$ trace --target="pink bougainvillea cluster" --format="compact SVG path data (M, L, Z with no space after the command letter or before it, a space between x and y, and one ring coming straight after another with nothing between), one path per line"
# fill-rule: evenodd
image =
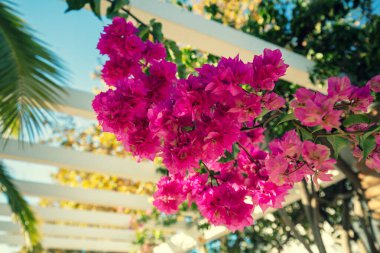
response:
M333 128L338 129L341 124L340 120L343 114L348 112L357 113L366 112L369 105L373 102L373 98L371 94L370 85L367 85L363 87L358 87L351 85L350 80L346 77L341 78L337 77L332 77L328 79L328 94L326 95L303 88L298 89L295 95L295 100L290 104L294 107L295 116L306 126L317 126L321 125L326 130L331 131ZM345 110L339 109L342 104Z
M302 141L295 130L287 132L282 138L269 142L269 151L263 150L264 128L257 120L265 113L279 110L285 106L285 99L273 92L277 80L285 74L287 67L279 50L265 49L262 55L255 56L251 62L245 63L238 58L221 58L216 66L205 64L186 79L178 79L176 75L176 65L165 60L166 52L162 44L141 40L137 35L137 29L122 18L115 18L112 24L105 28L98 45L99 51L109 57L102 71L102 77L111 89L97 95L92 104L103 130L113 132L131 154L139 159L151 159L160 157L170 173L158 182L153 204L160 210L168 214L178 212L178 206L185 201L196 203L201 214L215 225L224 225L233 231L253 224L252 213L257 205L264 210L269 207L279 208L285 197L294 184L310 176L317 185L319 180L326 181L331 179L330 173L336 160L330 158L330 149L326 146L308 141ZM372 101L370 88L379 90L378 78L362 88L353 87L347 78L331 78L327 95L303 89L298 90L291 105L294 109L295 116L305 127L322 126L328 131L339 128L341 119L347 111L339 109L342 104L353 113L364 112ZM371 162L379 165L379 147Z
M326 95L319 92L316 92L303 88L298 89L295 95L295 99L290 104L294 109L294 113L296 117L303 125L312 127L315 126L322 126L325 130L330 131L333 129L340 129L342 122L342 118L346 117L351 114L358 114L367 112L369 107L374 99L370 91L380 92L380 74L370 79L365 86L361 87L353 86L347 77L332 77L328 79L328 91ZM359 142L360 138L355 134L369 132L376 124L364 123L354 124L346 128L347 137L354 145L354 151L353 155L361 160L363 157L363 151L360 147ZM370 154L366 158L365 163L368 168L380 171L380 133L373 133L374 141L375 146Z

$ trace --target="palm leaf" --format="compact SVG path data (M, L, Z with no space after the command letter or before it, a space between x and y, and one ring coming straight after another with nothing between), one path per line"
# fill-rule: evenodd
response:
M17 220L21 225L30 246L29 248L29 252L39 252L43 249L40 243L40 237L37 226L37 221L32 211L25 200L19 192L14 184L12 183L10 175L7 172L3 164L0 162L0 190L4 193L7 198L10 207Z
M51 115L50 109L60 100L64 89L58 84L63 84L66 80L65 76L66 72L57 57L50 51L46 48L44 43L33 36L34 31L21 19L15 15L15 10L4 2L0 2L0 135L9 135L14 133L18 134L19 139L33 140L37 135L41 133Z

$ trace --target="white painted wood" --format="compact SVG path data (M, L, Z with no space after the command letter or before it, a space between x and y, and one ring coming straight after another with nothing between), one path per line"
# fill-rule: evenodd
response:
M13 181L20 191L25 195L31 196L44 197L59 200L67 200L85 204L90 204L102 206L119 207L144 210L152 208L149 198L151 197L140 195L123 193L105 190L87 189L75 187L71 187L53 184L39 183L17 180Z
M133 242L136 238L135 231L126 229L115 229L105 228L91 227L77 226L54 224L45 224L40 224L40 231L43 236L55 236L66 237L94 239L103 239L121 241ZM21 232L21 227L16 223L9 221L0 221L0 231L3 231L14 234L17 234Z
M55 110L71 115L77 116L93 120L97 119L95 113L92 108L92 101L95 96L96 95L89 92L81 91L73 88L65 87L66 94L62 94L62 100L58 104Z
M96 172L108 175L111 175L129 179L156 182L160 176L155 173L156 165L149 161L143 161L139 163L130 157L123 158L112 156L79 151L63 147L56 147L45 144L29 144L9 139L7 144L4 149L0 149L0 159L9 159L40 164L42 164L90 172Z
M48 207L32 206L32 208L35 212L39 220L43 221L54 222L56 221L61 222L66 222L88 224L92 225L109 226L115 226L127 229L130 225L131 221L131 216L126 214L116 213L101 211L92 211L73 209L54 207ZM11 212L7 204L2 203L0 206L0 216L10 216Z
M77 250L99 251L110 252L128 252L136 248L132 243L101 240L76 239L70 238L48 237L44 237L42 241L44 248L49 249L54 249ZM23 236L17 235L11 235L8 234L0 236L0 242L9 245L24 245L25 241Z
M92 211L84 210L53 207L48 207L32 206L33 209L38 219L42 222L61 222L78 223L93 226L112 226L127 230L130 228L133 217L126 214L109 212L99 211ZM159 229L170 232L177 231L183 231L190 232L194 227L190 225L192 224L181 221L169 226L158 225L153 221L149 221L141 226L142 229ZM12 214L7 204L0 203L0 216L11 216Z

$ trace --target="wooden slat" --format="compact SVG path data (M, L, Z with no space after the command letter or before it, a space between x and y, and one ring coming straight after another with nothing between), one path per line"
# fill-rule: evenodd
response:
M370 188L366 189L365 194L366 198L371 199L371 198L380 197L380 184L372 186Z
M28 181L15 180L14 182L18 188L23 194L31 196L44 197L59 200L67 200L85 204L89 204L102 206L119 207L144 210L152 208L152 206L149 202L149 197L135 194L129 194L111 191L104 190L86 189L74 187L69 187L60 185L41 183L30 182Z
M55 109L60 112L62 112L70 115L82 117L88 119L95 120L96 116L92 108L92 101L95 95L89 92L82 91L66 87L65 90L67 94L62 94L62 99L58 105Z
M72 209L61 208L55 207L47 207L33 206L32 208L35 212L39 220L43 221L54 222L54 221L76 223L77 223L106 226L114 226L128 228L130 225L131 220L131 216L124 214L108 212L100 211L92 211ZM7 204L0 204L0 216L10 216L11 212Z
M136 238L135 237L135 231L126 229L120 229L100 228L94 227L74 226L70 225L48 224L41 224L40 229L43 236L55 236L66 237L94 239L102 239L133 242ZM4 231L9 233L16 234L21 232L19 225L10 221L0 221L0 231Z
M101 240L92 240L67 238L49 237L44 237L42 241L44 248L49 249L54 249L77 250L95 251L116 252L128 252L136 248L132 243ZM24 237L17 235L11 235L7 234L0 236L0 242L9 245L24 245Z
M2 149L0 149L0 159L9 159L21 161L73 169L90 172L96 172L104 174L144 181L157 181L159 177L155 172L156 167L152 162L144 161L139 163L131 158L122 158L106 155L97 154L86 152L76 151L72 149L61 147L55 147L44 144L37 144L19 143L15 140L8 140L7 145Z
M119 228L128 229L135 226L132 216L126 214L100 211L93 211L73 209L53 207L48 207L32 206L32 208L36 214L37 218L42 222L58 222L75 223L89 225L118 227ZM188 231L192 229L191 224L184 221L180 221L172 225L168 226L159 225L152 221L148 221L140 226L141 229L158 229L170 232L183 230L184 231ZM0 216L11 216L12 214L7 204L0 203Z

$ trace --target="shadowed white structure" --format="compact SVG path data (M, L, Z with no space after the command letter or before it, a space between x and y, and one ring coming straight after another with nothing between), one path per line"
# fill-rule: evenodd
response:
M27 143L21 143L16 140L8 140L7 145L1 150L0 159L9 159L40 164L66 168L89 172L96 172L104 174L137 180L146 182L151 181L155 181L160 177L155 172L156 167L153 163L145 161L138 163L132 158L122 158L100 154L96 154L87 152L82 152L62 147L56 147L43 144L35 144L31 145Z

